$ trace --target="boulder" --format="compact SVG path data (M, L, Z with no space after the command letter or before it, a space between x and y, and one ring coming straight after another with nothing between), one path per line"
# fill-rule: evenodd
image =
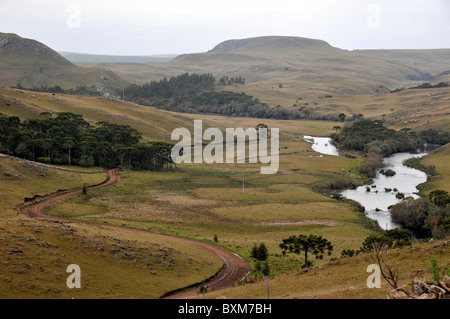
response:
M428 293L429 288L427 284L424 282L423 281L414 279L412 289L414 294L418 296L420 296L423 294Z
M442 281L440 281L439 284L440 287L446 290L447 293L450 293L450 288Z
M435 285L431 285L430 288L430 292L432 292L432 293L437 295L438 297L444 295L446 293L446 289L445 291L444 289L440 287Z
M408 299L408 295L405 292L401 291L395 291L389 294L391 295L393 299Z
M443 283L448 287L450 287L450 277L446 275L445 275L442 280Z

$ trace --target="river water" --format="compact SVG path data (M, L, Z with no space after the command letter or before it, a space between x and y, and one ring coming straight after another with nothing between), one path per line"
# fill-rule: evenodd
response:
M417 186L427 181L427 176L424 172L403 165L404 161L410 158L419 158L429 154L428 150L423 152L415 154L409 153L397 153L383 159L383 170L391 169L397 173L394 176L388 177L382 174L377 170L376 175L373 179L374 184L361 186L355 189L346 190L341 193L343 197L356 201L365 207L365 213L367 217L378 222L380 227L388 230L401 227L393 222L388 207L402 201L396 197L397 192L403 193L405 197L420 198L417 194ZM304 136L304 139L312 143L312 149L320 153L330 155L339 156L339 152L335 146L331 144L331 138Z
M332 144L331 145L331 140L330 138L322 137L302 136L304 137L302 138L313 145L311 146L313 150L322 154L328 155L339 156L339 153L337 148Z
M365 209L366 216L378 222L379 226L384 229L388 230L401 227L393 222L388 207L398 203L402 200L395 197L399 192L404 194L405 198L408 197L419 198L416 186L427 181L427 176L424 172L403 165L404 161L410 158L421 158L429 153L410 154L412 153L397 153L383 159L383 169L390 169L396 172L395 176L388 177L382 174L378 170L372 184L359 187L355 189L346 190L341 193L343 197L359 202Z

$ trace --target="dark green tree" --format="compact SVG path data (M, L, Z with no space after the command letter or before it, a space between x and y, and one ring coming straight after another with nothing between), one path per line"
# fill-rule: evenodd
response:
M369 252L373 251L374 247L375 246L391 248L400 248L406 246L410 246L411 244L412 233L408 230L404 229L395 229L387 231L385 234L379 235L372 235L366 238L362 244L361 251L364 252Z
M255 243L254 246L252 248L251 253L251 257L255 259L260 261L264 261L267 260L268 256L268 250L265 244L263 243L261 243L258 247Z
M435 190L429 193L429 200L434 204L439 207L445 207L449 202L450 204L450 196L448 192L444 190Z
M304 253L305 264L302 266L305 268L311 266L312 262L308 261L308 253L314 254L316 259L322 259L324 254L327 252L330 256L333 250L333 247L329 241L321 236L311 234L308 236L304 235L292 236L286 239L283 239L280 245L283 255L287 253L292 253L299 254Z

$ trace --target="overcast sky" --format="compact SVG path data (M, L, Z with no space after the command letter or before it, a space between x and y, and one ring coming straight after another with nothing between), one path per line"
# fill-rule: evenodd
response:
M39 0L0 0L0 32L16 33L21 36L38 40L58 51L119 55L142 55L205 52L224 40L269 35L297 36L324 40L336 47L344 49L450 48L450 0L270 0L164 0L158 1L130 0L126 1L110 0Z

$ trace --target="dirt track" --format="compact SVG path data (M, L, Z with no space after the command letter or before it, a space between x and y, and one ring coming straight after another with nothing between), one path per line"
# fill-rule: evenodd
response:
M169 238L175 240L198 246L216 255L222 259L225 267L218 277L213 279L207 284L208 290L214 289L216 291L226 288L231 287L233 283L245 276L249 270L247 263L241 258L235 254L219 247L205 243L187 239L145 231L140 229L136 229L102 224L102 227L140 233L155 237ZM84 221L79 221L67 219L48 216L43 213L45 207L53 203L61 201L82 194L81 190L66 193L45 199L25 208L23 211L24 214L32 218L42 218L55 220L67 223L76 223L88 225L97 225ZM108 171L109 179L101 184L88 188L88 190L92 190L113 185L121 181L116 169ZM198 288L170 295L168 299L181 299L195 297L198 292Z

